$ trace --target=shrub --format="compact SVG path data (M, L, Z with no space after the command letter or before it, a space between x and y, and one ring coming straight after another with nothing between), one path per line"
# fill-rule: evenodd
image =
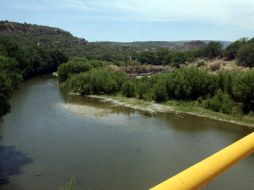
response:
M224 93L222 90L218 90L217 93L213 97L203 101L203 104L206 109L209 109L217 112L221 112L227 114L231 113L232 111L233 106L233 102L228 94Z
M59 82L63 82L68 79L71 75L83 72L86 72L93 68L96 68L104 66L107 62L95 60L88 60L84 58L74 58L72 59L66 63L59 66L58 71L58 78Z
M159 82L155 84L153 91L154 95L154 100L157 102L161 102L166 100L167 98L167 91L165 82L163 82L159 81Z
M242 72L237 75L236 74L236 78L234 81L233 90L233 94L236 100L242 102L243 104L243 112L247 113L254 110L254 71L249 71L247 72Z
M240 66L241 65L247 67L253 67L254 65L254 43L249 43L245 45L240 48L237 54L237 58Z
M212 71L218 71L220 68L220 64L218 63L212 65L208 68Z
M166 74L166 79L167 95L169 98L187 100L192 100L196 99L201 96L213 95L216 88L216 75L210 74L204 70L200 70L194 67L189 67L191 68L182 68Z
M202 47L200 51L201 51L201 56L206 57L212 59L210 58L214 58L222 55L222 44L219 42L209 42L206 46Z
M123 73L116 72L103 70L104 69L93 69L89 71L84 73L81 73L74 75L64 83L63 87L67 90L71 92L73 92L80 93L84 95L95 94L113 94L120 91L124 81L125 81L129 78Z
M236 58L237 57L237 53L240 48L247 42L246 38L242 38L242 39L236 41L229 45L224 51L224 56L228 59L226 60L231 60Z
M135 95L135 84L133 82L129 81L128 81L123 84L121 90L122 88L122 94L127 97L134 97Z

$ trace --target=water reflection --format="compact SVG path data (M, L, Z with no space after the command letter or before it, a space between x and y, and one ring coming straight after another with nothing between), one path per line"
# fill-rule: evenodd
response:
M62 91L61 95L63 98L65 103L68 104L81 105L88 106L99 109L104 109L109 110L111 111L107 113L116 114L125 114L129 116L132 114L136 113L136 111L134 109L128 108L121 106L113 105L112 103L103 101L103 100L95 98L82 96L76 95L68 95L63 92ZM105 114L105 116L108 116L108 114Z
M21 151L17 150L16 149L14 146L0 146L0 186L8 184L10 181L10 177L20 174L22 172L22 168L23 166L32 162L32 159L27 156L26 154Z

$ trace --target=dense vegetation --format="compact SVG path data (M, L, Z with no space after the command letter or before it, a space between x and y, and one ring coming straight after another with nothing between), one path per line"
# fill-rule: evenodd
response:
M18 88L23 79L27 79L36 75L54 72L60 64L65 62L69 59L61 52L57 50L52 49L48 49L37 46L22 44L17 44L12 37L1 37L0 40L0 117L2 116L10 110L10 106L8 102L10 96L12 91Z
M177 67L186 63L192 62L198 58L212 59L217 58L223 58L227 60L231 60L236 59L238 60L238 64L245 67L254 67L254 39L249 40L244 38L234 42L225 48L224 49L220 42L210 42L207 44L205 44L200 47L193 50L185 51L181 52L173 50L165 49L160 49L157 51L149 51L141 52L136 55L136 59L141 63L144 64L165 65L169 65Z
M254 71L242 72L237 73L229 72L222 72L215 74L193 67L188 67L177 69L173 71L164 73L156 74L149 77L144 77L139 79L133 78L128 78L126 74L121 72L109 71L103 67L95 69L92 67L87 72L83 72L70 76L62 85L66 90L84 95L99 94L121 94L127 97L134 97L146 100L153 100L157 102L161 102L169 100L179 100L198 101L202 107L227 114L234 112L240 112L247 113L254 110L253 93L254 95ZM64 63L60 68L64 67ZM58 70L59 73L62 70Z

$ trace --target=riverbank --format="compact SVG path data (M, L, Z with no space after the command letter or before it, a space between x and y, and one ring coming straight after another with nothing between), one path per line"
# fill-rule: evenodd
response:
M185 114L194 116L199 117L207 118L216 120L230 123L248 127L250 128L254 128L254 117L247 115L241 116L243 115L227 115L222 113L216 112L199 107L197 102L191 101L176 101L174 100L159 104L152 101L146 101L135 98L128 98L121 96L111 96L105 95L101 96L95 95L91 95L88 97L99 99L103 102L108 102L118 106L122 106L134 109L140 111L144 112L145 115L155 116L159 113L175 113L177 117L184 119Z

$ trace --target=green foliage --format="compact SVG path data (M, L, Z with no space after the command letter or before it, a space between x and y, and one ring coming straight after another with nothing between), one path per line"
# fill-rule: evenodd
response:
M210 74L203 70L200 70L196 68L192 67L188 68L185 68L176 70L167 74L166 77L167 94L169 98L173 99L192 100L196 99L201 96L213 95L214 92L216 88L216 76Z
M210 109L216 112L221 112L226 114L230 114L232 111L233 106L233 102L228 94L224 93L222 90L218 90L216 94L213 97L208 99L203 102L203 104L206 109Z
M13 90L17 89L20 84L21 83L23 79L21 73L20 75L20 70L18 68L18 64L16 60L12 58L6 57L0 55L0 71L5 74L5 78L9 81L10 81L10 86L12 91Z
M0 117L2 116L10 110L10 106L8 102L11 92L18 88L23 79L27 79L31 77L39 74L43 74L55 71L58 66L63 62L67 61L67 57L61 52L57 50L50 49L46 49L41 47L36 46L32 46L16 42L14 37L10 37L6 36L2 37L0 35Z
M221 112L228 114L232 113L231 110L233 106L232 101L242 103L244 112L254 111L254 71L236 73L230 72L220 72L216 74L212 73L193 67L185 67L170 72L157 74L151 76L147 76L140 79L129 79L124 73L112 71L107 71L104 69L92 69L87 72L72 75L63 85L69 92L77 92L84 95L93 94L115 94L121 92L124 96L131 97L137 96L139 99L152 100L159 102L166 101L171 99L184 100L198 100L205 99L203 104L206 108Z
M246 38L242 38L242 39L236 41L231 44L227 47L226 48L223 53L224 55L227 59L228 60L232 60L236 58L237 57L237 53L240 48L245 44L246 44L247 40Z
M165 80L163 81L158 81L154 86L153 90L154 96L154 100L157 102L162 102L166 100L167 98L167 92Z
M175 67L179 68L180 64L185 64L186 60L187 62L187 57L186 53L182 52L175 52L172 57L171 62Z
M214 58L222 55L222 44L219 42L209 42L209 43L200 49L201 53L201 56L206 57L212 59L210 58Z
M113 94L120 91L123 84L127 79L127 76L123 73L108 71L107 71L103 69L93 69L87 72L77 74L70 77L63 85L64 88L72 92L80 93L84 95L99 94Z
M0 72L0 117L2 117L2 116L10 111L10 106L8 102L8 100L9 100L12 87L6 76L6 74L2 72Z
M249 71L247 72L242 72L236 75L236 78L234 82L233 90L233 94L236 100L237 100L243 103L243 109L244 113L247 113L254 110L254 71Z
M59 66L57 71L58 73L58 78L59 82L63 82L67 80L71 75L88 71L93 68L96 68L101 67L106 65L107 63L103 61L93 60L88 60L84 58L81 58L77 57L72 59L68 62Z
M59 82L63 82L68 79L68 78L70 75L79 73L87 71L91 69L92 67L92 66L86 59L82 58L75 58L73 59L72 59L68 62L59 66L57 71L58 73L58 78Z
M130 81L126 81L122 86L122 94L127 97L134 97L135 95L135 86L134 82Z
M148 94L148 89L150 89L150 86L146 77L143 77L145 78L136 81L136 89L135 89L137 96L140 99L144 99L149 100L151 99L151 95L150 97L151 94Z
M227 94L232 95L233 95L233 89L234 81L236 73L230 72L219 72L217 76L217 89L220 89L227 93Z
M163 65L167 65L171 64L175 67L179 67L180 64L185 64L187 60L190 60L195 55L190 52L187 52L173 51L165 49L161 49L155 52L151 51L149 51L139 53L137 58L140 63L144 64Z
M250 43L252 42L248 43L244 45L238 50L237 57L239 64L240 65L247 67L254 67L254 43Z

